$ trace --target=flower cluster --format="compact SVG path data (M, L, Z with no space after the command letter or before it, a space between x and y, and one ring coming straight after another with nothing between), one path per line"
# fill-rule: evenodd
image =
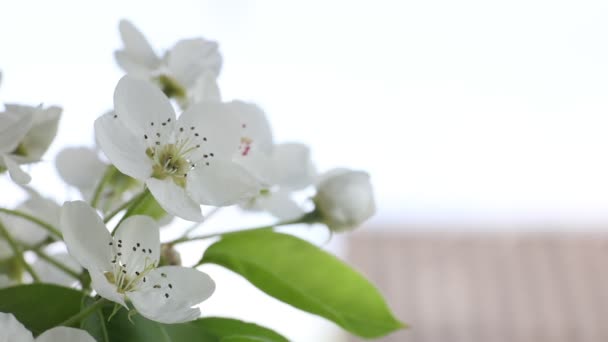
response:
M336 233L355 228L374 214L375 208L369 174L341 168L318 174L308 145L291 142L276 142L266 114L258 105L238 100L223 100L217 82L222 66L218 43L201 38L181 40L160 56L129 21L120 21L119 29L124 46L115 52L116 63L126 72L114 89L113 108L94 121L96 147L67 147L56 156L55 166L66 184L78 190L80 199L59 204L27 186L31 178L22 165L30 164L37 167L56 134L62 110L58 107L7 105L0 115L0 172L4 172L27 193L28 199L13 209L0 208L0 287L13 287L28 283L50 283L71 287L86 296L102 298L64 325L71 325L86 314L111 302L116 304L114 314L122 308L151 320L167 324L195 321L202 315L198 305L212 295L216 286L211 277L197 268L200 264L189 267L182 266L176 246L183 242L199 240L210 236L192 236L190 230L177 240L161 242L159 231L163 225L175 230L174 217L200 224L205 220L201 206L225 207L236 206L242 210L269 213L278 220L269 227L298 223L321 223ZM0 313L0 332L12 340L34 341L32 334L10 314ZM37 337L36 341L92 341L87 332L58 326ZM34 255L24 257L25 251Z

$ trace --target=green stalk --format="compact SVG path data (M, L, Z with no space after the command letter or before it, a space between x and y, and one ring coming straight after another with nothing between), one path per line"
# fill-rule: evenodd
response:
M267 229L271 229L276 227L289 225L303 223L312 223L309 219L309 215L305 215L301 217L293 220L280 222L275 224L237 230L219 233L215 233L211 234L193 237L182 237L165 243L169 245L174 245L188 242L201 240L233 234L248 231L262 230Z
M111 235L114 236L115 232L116 234L117 229L124 220L129 217L131 212L135 208L149 195L149 192L150 191L146 190L141 193L135 196L130 200L126 203L129 203L124 207L128 209L127 210L127 211L121 218L112 231Z
M54 266L62 271L67 274L71 276L77 280L80 280L80 274L67 267L67 266L55 259L51 257L39 249L33 249L34 252L42 259L46 261L50 264Z
M101 298L95 302L81 311L60 324L58 325L65 326L71 326L74 324L79 322L88 316L102 307L107 301L105 298Z
M143 192L139 194L134 196L130 199L108 214L104 217L104 223L108 222L114 217L122 211L126 209L135 203L141 201L146 194L146 191L143 191Z
M62 239L62 235L60 231L52 225L33 216L21 211L8 209L4 208L0 208L0 212L8 214L14 216L20 217L30 221L38 225L57 237Z
M41 282L39 277L32 268L25 260L23 257L23 253L17 243L10 234L4 225L0 222L0 234L3 235L13 251L14 254L17 259L27 271L31 276L34 282Z
M112 165L109 165L106 169L102 178L97 185L94 191L94 193L91 202L91 207L96 208L100 199L103 189L105 186L109 181L113 175L114 173L114 169Z

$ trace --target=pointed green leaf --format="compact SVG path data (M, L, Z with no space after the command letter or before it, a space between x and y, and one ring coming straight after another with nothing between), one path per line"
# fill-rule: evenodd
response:
M316 246L296 237L267 230L257 230L226 235L207 249L200 263L214 263L225 267L243 276L259 289L276 298L297 308L326 318L336 323L345 329L357 335L370 338L382 336L404 327L393 315L378 290L364 277L339 259Z

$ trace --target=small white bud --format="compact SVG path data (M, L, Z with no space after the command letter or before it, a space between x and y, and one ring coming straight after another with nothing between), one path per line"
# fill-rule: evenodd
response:
M318 212L323 222L327 224L332 231L343 231L353 229L372 216L375 212L375 204L372 187L368 173L361 171L355 171L342 169L328 172L324 178L319 182L317 189L317 194L314 199Z

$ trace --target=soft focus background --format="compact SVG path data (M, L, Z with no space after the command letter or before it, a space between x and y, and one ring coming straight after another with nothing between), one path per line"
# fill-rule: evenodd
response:
M517 0L506 2L472 1L308 1L299 3L274 1L85 1L7 1L0 5L0 69L3 73L0 101L63 105L64 113L58 137L44 162L33 168L33 185L59 200L74 197L59 182L52 164L55 154L67 145L93 145L93 120L112 106L112 91L121 74L111 55L121 44L116 28L121 18L131 19L159 52L181 39L200 36L218 41L225 60L219 83L225 97L255 101L268 112L278 141L301 141L309 144L320 170L343 165L371 172L379 208L377 216L352 237L340 237L329 248L349 258L377 283L401 318L413 325L410 331L396 333L392 340L425 341L489 341L493 338L514 341L603 341L607 335L582 317L595 317L608 291L596 277L607 260L604 232L608 221L608 34L608 1ZM202 306L210 314L233 315L273 327L295 341L333 341L341 338L332 324L277 303L250 287L239 277L220 270L205 269L218 277L218 293ZM4 178L0 184L2 205L14 205L21 197ZM326 239L323 229L311 229L309 236L322 245ZM548 294L538 304L530 293ZM501 280L519 278L510 288ZM521 332L506 337L507 326ZM576 294L563 303L564 293ZM505 310L505 303L520 303ZM558 312L558 318L551 319L546 315ZM514 321L505 321L505 317L521 317Z

